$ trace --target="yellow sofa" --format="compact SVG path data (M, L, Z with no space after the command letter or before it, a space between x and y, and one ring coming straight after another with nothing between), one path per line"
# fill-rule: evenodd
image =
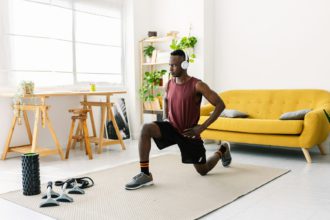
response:
M323 90L299 90L236 90L226 91L219 94L224 101L227 109L234 109L248 114L249 118L226 118L220 117L205 130L201 135L203 139L218 140L224 140L232 142L290 147L296 147L301 148L308 163L311 163L311 158L308 149L317 145L321 153L324 154L324 150L322 144L329 134L330 127L323 111L323 109L330 113L330 92ZM279 120L280 115L286 112L296 111L303 109L311 109L313 110L306 114L304 120ZM201 117L199 123L203 123L214 109L212 105L208 104L201 107Z

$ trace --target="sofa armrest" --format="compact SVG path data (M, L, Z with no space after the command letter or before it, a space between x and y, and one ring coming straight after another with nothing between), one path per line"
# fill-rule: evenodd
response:
M211 104L207 104L202 106L201 105L200 114L202 116L209 116L211 111L213 111L215 107Z
M326 104L313 110L307 114L306 115L304 121L304 128L299 138L300 147L306 147L308 148L321 143L326 139L329 134L330 128L329 123L324 113L323 109L327 111L328 112L330 112L330 104Z

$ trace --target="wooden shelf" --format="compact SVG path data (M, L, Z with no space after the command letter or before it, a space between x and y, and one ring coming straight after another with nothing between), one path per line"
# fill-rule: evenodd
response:
M163 110L143 110L143 113L152 114L163 114Z
M146 66L160 65L165 65L170 63L168 62L163 62L161 63L144 63L141 65Z
M173 39L177 38L174 36L166 36L162 37L153 37L145 38L139 41L140 51L140 85L142 86L144 82L143 78L144 78L146 72L155 71L163 69L167 69L169 62L168 61L170 57L164 54L169 55L170 51L165 51L159 50L169 47ZM153 114L157 115L157 120L161 120L163 112L160 108L162 107L162 100L159 100L159 105L155 105L152 103L141 101L141 111L140 118L143 123L144 118L143 114ZM156 51L152 55L150 63L147 63L143 53L145 45L151 45L155 47ZM163 76L163 85L158 88L156 92L160 92L162 94L165 90L164 85L170 76ZM153 45L153 43L158 43L157 45ZM156 108L158 110L152 110ZM159 52L157 55L157 51Z
M173 36L166 36L164 37L152 37L146 38L143 40L142 41L147 43L151 43L166 42L171 40L174 39Z

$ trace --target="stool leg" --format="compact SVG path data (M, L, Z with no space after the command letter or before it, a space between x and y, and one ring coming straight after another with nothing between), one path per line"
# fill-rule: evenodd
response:
M78 137L80 133L80 126L81 126L79 121L76 129L75 136ZM72 149L76 149L75 148L77 142L77 139L74 139L73 143L72 144Z
M91 146L90 148L89 136L87 126L86 120L84 120L82 121L83 127L82 125L83 129L85 144L86 152L87 152L89 159L93 159L92 155Z
M79 136L82 137L83 137L83 121L81 120L79 120L79 126L80 124L79 130L80 128L79 132ZM83 141L81 138L80 143L80 150L83 150Z
M81 127L81 132L80 137L81 135L82 139L81 145L83 141L84 142L85 150L84 148L85 152L85 155L88 155L88 151L86 145L87 147L87 144L85 134L85 127L84 129L85 123L83 122L87 122L83 119L80 119ZM82 148L82 145L81 146Z
M68 141L67 148L66 147L66 152L65 159L68 159L69 155L69 153L71 146L72 138L74 130L75 123L75 119L72 119L70 130Z
M106 120L106 116L105 113L106 115L105 107L103 106L101 106L101 120L99 141L98 151L96 151L100 154L102 151L104 135L104 129Z

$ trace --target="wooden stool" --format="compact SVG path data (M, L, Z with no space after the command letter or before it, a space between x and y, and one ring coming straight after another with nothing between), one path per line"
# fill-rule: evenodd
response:
M90 144L86 119L87 121L87 113L91 111L88 109L70 109L69 112L73 114L71 123L71 125L68 142L66 152L65 158L68 159L69 155L69 152L71 147L75 147L76 142L81 142L79 143L85 142L85 148L86 154L88 154L89 159L93 159ZM76 120L79 120L78 123L75 134L74 136L73 134ZM74 140L73 144L72 145L72 140Z

